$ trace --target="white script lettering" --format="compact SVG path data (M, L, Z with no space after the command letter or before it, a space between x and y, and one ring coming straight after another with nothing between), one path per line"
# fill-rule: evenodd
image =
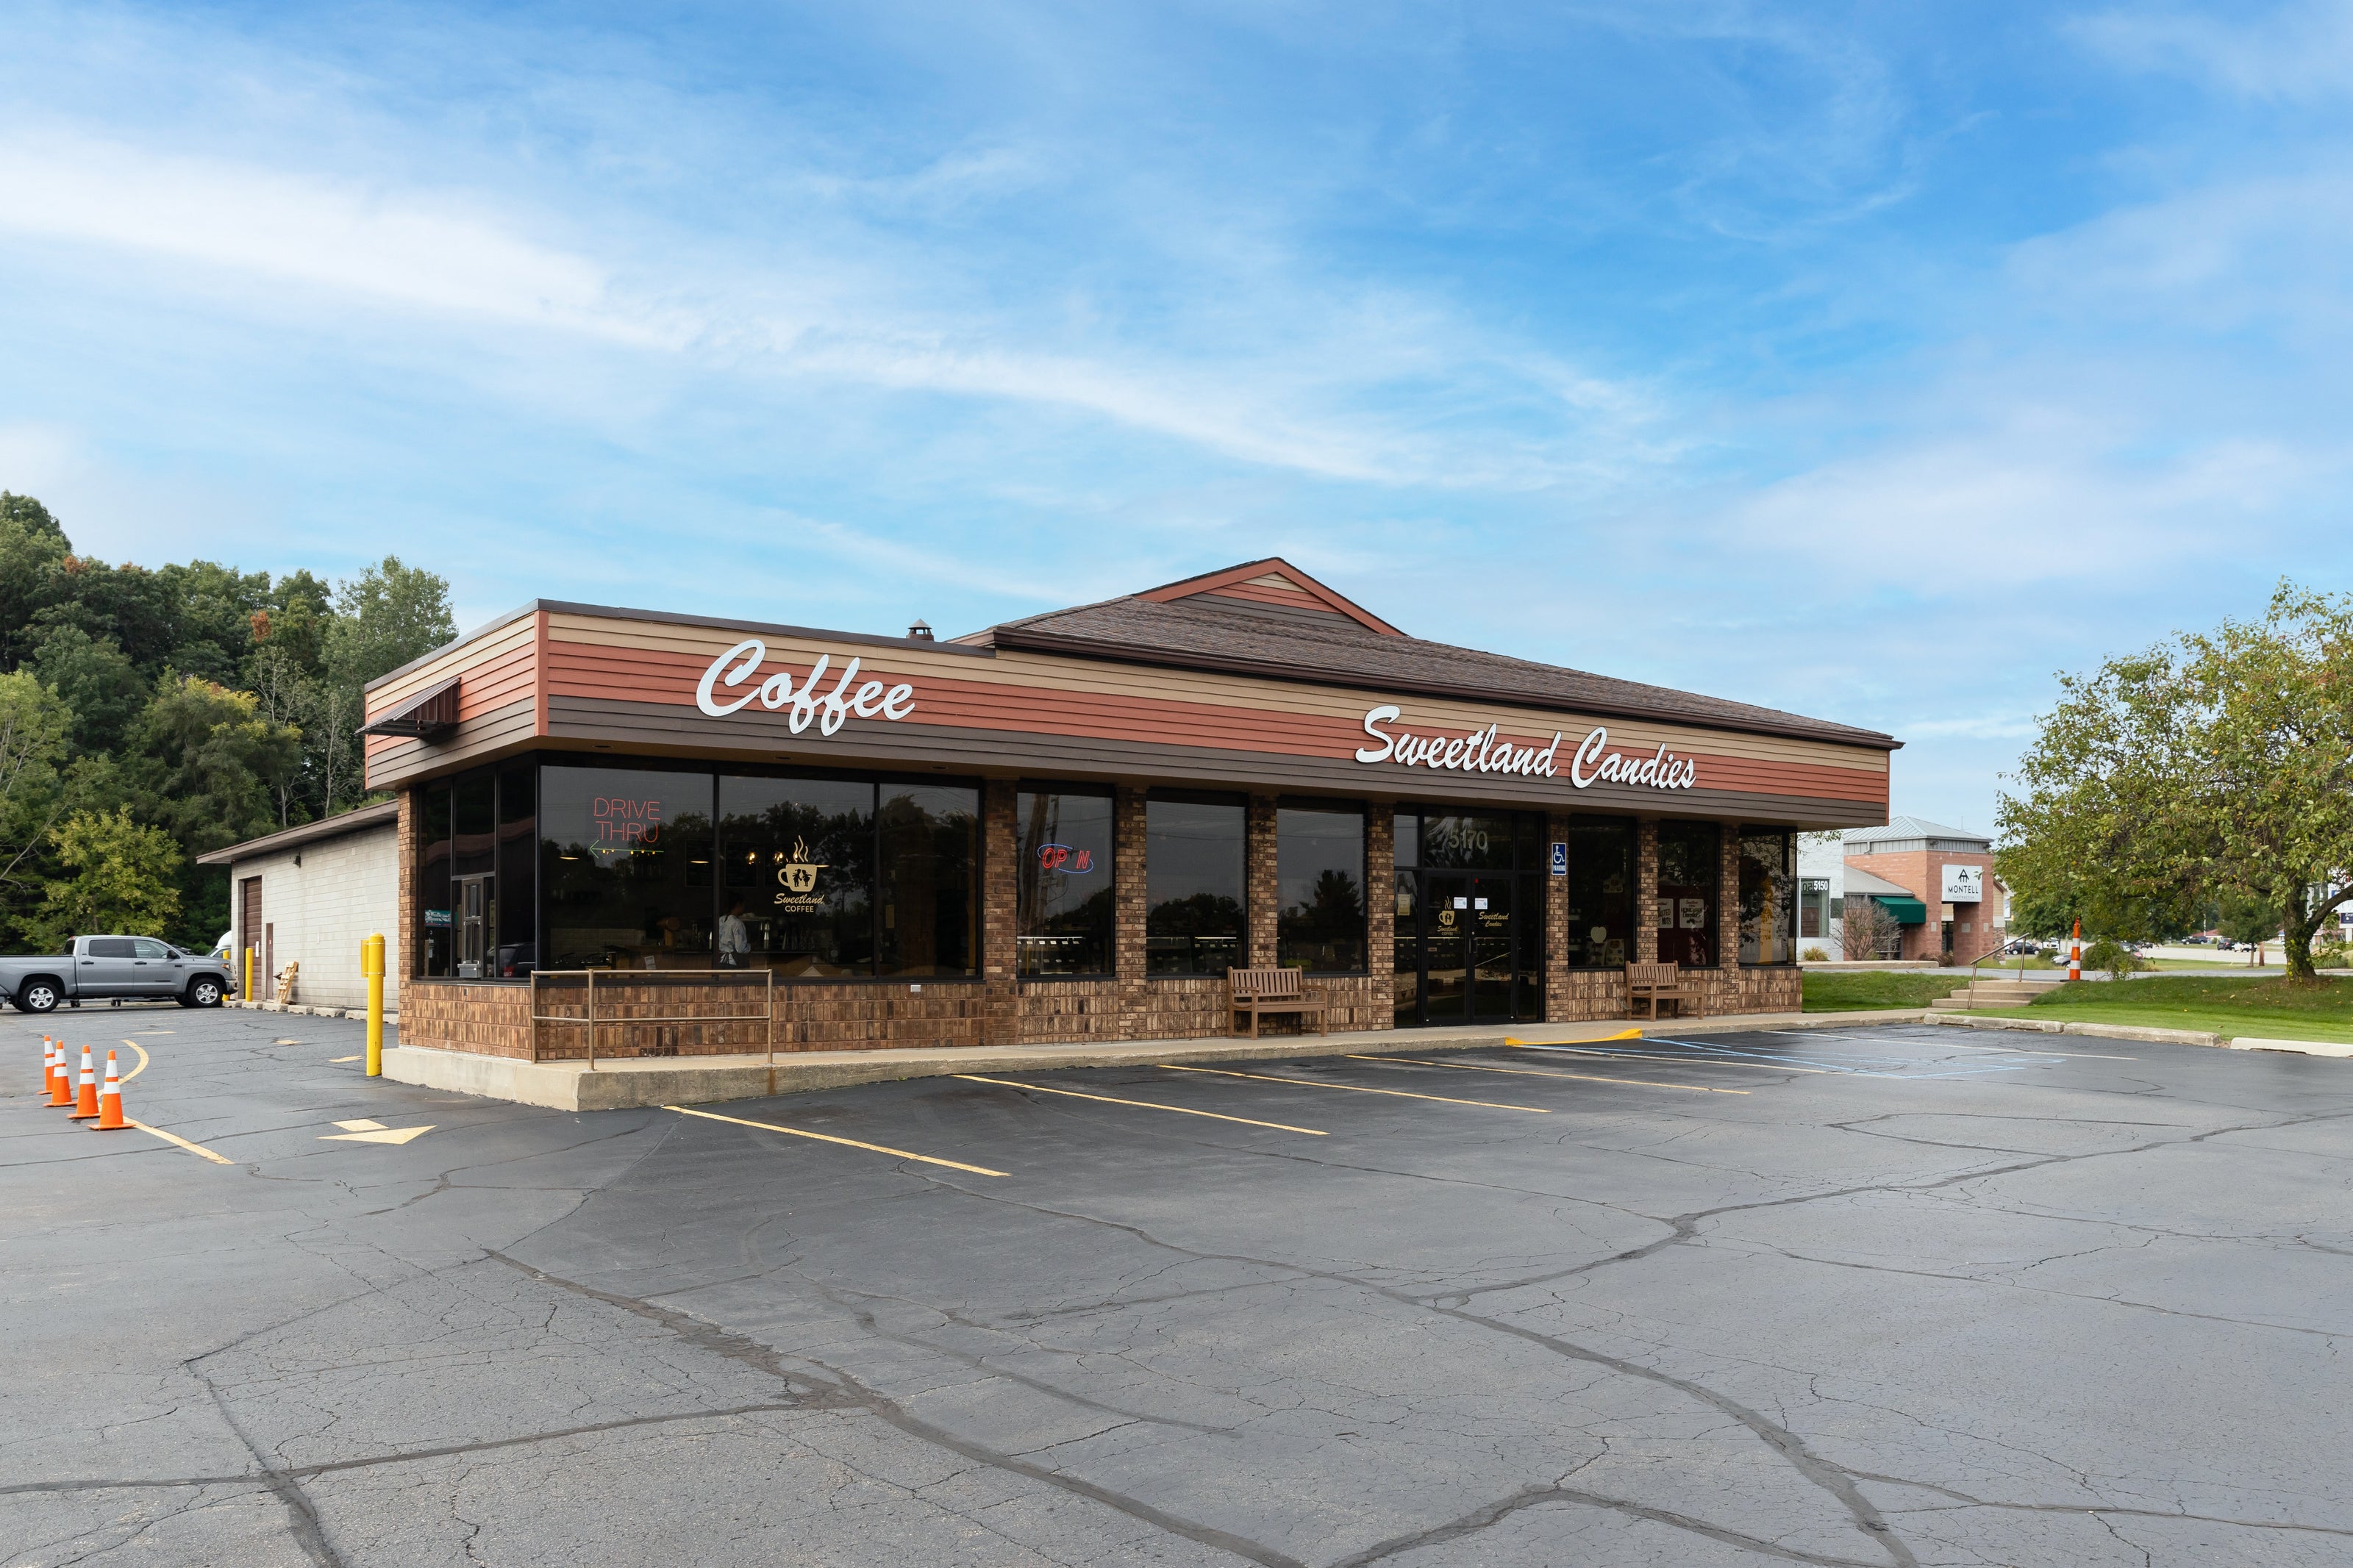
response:
M1368 765L1390 761L1403 766L1479 773L1501 773L1536 777L1557 777L1554 760L1563 735L1557 732L1542 747L1500 739L1496 723L1466 734L1419 736L1402 729L1391 730L1403 716L1399 706L1383 703L1367 710L1361 723L1366 735L1377 743L1355 750L1356 761ZM1606 728L1597 726L1577 745L1569 763L1570 783L1580 791L1597 783L1621 783L1665 790L1694 788L1697 763L1673 754L1662 743L1651 757L1643 758L1609 751Z
M789 710L786 718L790 731L798 735L815 721L822 736L836 735L852 714L894 721L905 720L914 710L914 689L905 683L888 687L871 679L855 686L862 660L853 658L840 672L829 691L819 692L819 683L831 665L831 655L820 655L806 678L797 682L790 669L779 669L753 685L753 679L766 657L766 647L759 638L746 638L714 659L702 673L695 689L699 710L712 717L732 716L756 699L767 710Z

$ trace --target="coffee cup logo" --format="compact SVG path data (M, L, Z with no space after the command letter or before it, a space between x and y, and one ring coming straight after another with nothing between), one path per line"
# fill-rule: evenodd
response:
M827 864L811 862L806 840L797 839L790 857L777 867L776 879L786 891L777 896L777 903L798 903L815 891L818 873Z

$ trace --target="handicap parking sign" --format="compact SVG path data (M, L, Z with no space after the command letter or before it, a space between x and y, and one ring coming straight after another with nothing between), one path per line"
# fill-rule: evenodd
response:
M1567 845L1564 842L1553 842L1550 847L1550 861L1551 874L1556 877L1565 877L1567 869Z

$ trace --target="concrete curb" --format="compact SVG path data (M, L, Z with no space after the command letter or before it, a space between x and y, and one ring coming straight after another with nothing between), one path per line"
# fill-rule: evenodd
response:
M1926 1022L1986 1029L2003 1029L2243 1050L2268 1050L2332 1058L2353 1058L2353 1043L2314 1041L2250 1037L2226 1037L2218 1033L2137 1026L2093 1024L1946 1013L1929 1014Z
M2353 1058L2353 1043L2306 1041L2251 1037L2232 1037L2228 1044L2231 1049L2288 1052L2314 1056L2341 1058Z
M1318 1037L1046 1045L1006 1048L958 1047L780 1053L772 1066L765 1057L622 1058L589 1068L582 1062L532 1062L414 1046L388 1046L384 1054L384 1077L396 1082L575 1112L680 1103L706 1103L960 1073L994 1073L1227 1061L1273 1060L1353 1054L1398 1055L1494 1047L1511 1038L1541 1045L1596 1042L1645 1028L1655 1037L1770 1029L1837 1028L1918 1021L1918 1012L1898 1010L1820 1015L1752 1015L1687 1020L1608 1020L1580 1025L1525 1025L1463 1030L1369 1031Z

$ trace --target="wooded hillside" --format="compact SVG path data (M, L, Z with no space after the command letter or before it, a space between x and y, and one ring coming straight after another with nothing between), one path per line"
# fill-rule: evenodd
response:
M60 522L37 500L0 491L0 952L44 950L79 931L122 931L158 935L204 951L229 923L226 872L194 866L195 855L361 804L359 727L364 683L455 637L446 580L391 557L332 585L302 570L277 578L199 560L154 567L107 564L78 554Z

